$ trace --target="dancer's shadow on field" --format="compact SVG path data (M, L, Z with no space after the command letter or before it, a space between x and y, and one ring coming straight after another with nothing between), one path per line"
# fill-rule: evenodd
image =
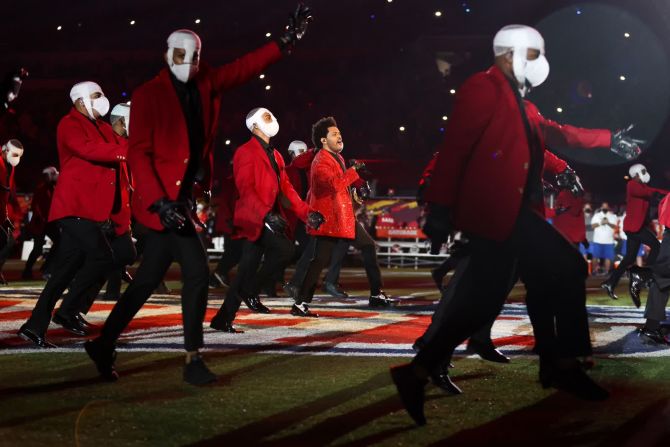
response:
M535 404L516 410L494 420L470 429L463 430L449 437L431 444L431 446L443 446L476 447L484 445L512 445L516 447L558 447L582 445L595 445L604 447L644 445L649 447L667 445L667 437L670 433L670 407L668 398L654 401L652 395L648 390L620 386L612 390L612 397L606 402L585 402L561 392L557 392ZM610 411L616 415L616 407L625 407L632 395L638 396L646 392L649 396L649 404L622 425L607 424ZM641 434L650 430L644 424L654 417L656 418L656 432L652 434L650 443L637 443L642 441Z
M401 402L396 394L355 409L343 414L331 417L320 422L303 431L276 439L266 439L284 430L289 429L306 420L376 390L392 385L388 371L383 371L360 384L319 397L312 401L253 422L239 428L193 444L191 446L214 446L238 444L278 447L283 446L320 446L328 444L380 418L399 411L404 412ZM398 434L416 428L407 415L407 424L370 435L362 439L343 444L349 447L364 446L381 442ZM490 374L465 374L459 380L468 380L480 378ZM443 394L426 396L427 401L448 397Z

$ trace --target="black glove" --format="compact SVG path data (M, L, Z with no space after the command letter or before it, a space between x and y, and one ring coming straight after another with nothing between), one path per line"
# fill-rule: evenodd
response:
M4 109L8 109L10 104L18 97L22 83L29 75L28 71L24 68L20 68L8 76L3 82L2 89L3 98L2 99L2 104Z
M186 210L183 204L179 202L171 200L167 198L162 198L153 203L148 209L151 212L156 213L159 215L161 223L167 230L182 230L184 227L188 218Z
M560 189L565 189L569 191L576 197L580 197L584 195L584 189L579 178L574 171L568 166L564 171L556 175L556 183Z
M264 221L264 225L271 231L276 234L284 234L287 227L289 223L279 214L270 212L265 216Z
M642 150L640 146L646 143L646 140L634 139L627 135L633 129L634 125L632 124L626 128L618 131L612 134L610 150L619 156L628 160L632 160L636 158L641 154Z
M448 238L453 231L453 227L451 221L449 208L432 203L428 207L428 214L423 229L424 232L431 241L431 254L439 254L442 245L447 242Z
M287 53L290 54L298 40L301 40L305 33L308 25L313 19L311 8L303 3L299 3L294 13L291 14L289 18L289 24L285 27L285 32L279 39L279 44L282 50Z
M318 230L321 225L325 222L325 218L320 212L316 211L309 211L307 219L306 224L311 228Z
M549 195L553 194L557 192L556 187L551 183L543 179L542 180L543 195Z
M589 241L585 239L581 243L587 251L589 249L590 245Z
M363 176L367 177L371 175L370 171L367 168L365 163L361 161L354 159L350 159L348 162L349 167L353 168L358 172L359 176Z
M363 185L357 188L357 193L358 197L362 200L366 200L370 198L371 193L371 189L369 184L366 180Z

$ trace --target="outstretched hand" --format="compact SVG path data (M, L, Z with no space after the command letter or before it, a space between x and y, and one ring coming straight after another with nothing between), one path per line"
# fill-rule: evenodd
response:
M634 125L632 124L624 129L618 130L612 134L610 150L619 156L629 161L638 157L642 151L641 145L645 144L647 140L636 139L629 136L629 132L633 129Z

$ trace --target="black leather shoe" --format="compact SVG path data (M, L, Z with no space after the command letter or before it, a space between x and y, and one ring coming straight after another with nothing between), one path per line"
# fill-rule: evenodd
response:
M664 335L660 329L655 330L651 330L644 326L638 329L638 335L644 344L648 344L661 345L670 345L670 340L668 336Z
M105 293L102 297L102 301L109 301L114 302L119 300L121 296L113 294L109 294Z
M541 360L540 364L539 377L543 388L547 388L552 387L569 393L583 400L596 401L602 401L609 398L609 392L596 383L583 371L578 362L575 362L575 366L567 369L561 369Z
M640 267L636 265L629 269L630 280L629 285L629 292L632 300L638 309L641 305L640 294L643 287L647 286L651 280L652 277L650 269Z
M498 363L510 363L510 359L499 351L493 344L485 344L478 342L471 341L469 341L466 349L466 353L471 354L476 354L485 360Z
M283 286L283 289L287 295L295 300L299 291L299 288L295 285L290 282L286 282Z
M116 352L113 346L111 347L107 347L103 346L99 339L96 339L85 342L84 347L87 354L95 364L98 371L103 379L112 382L118 380L119 376L115 368L114 364L116 357Z
M0 273L0 285L8 285L8 281L7 281L2 273Z
M183 374L183 380L192 385L198 386L208 384L216 381L218 377L209 370L200 355L197 355L192 358L190 362L184 365Z
M323 284L322 291L336 298L347 298L349 295L338 287L339 286L335 284L330 282L324 282Z
M233 326L232 322L227 321L225 318L220 318L214 317L209 324L211 328L222 332L229 333L243 333L243 331L237 329Z
M426 419L424 413L424 403L425 393L424 388L427 381L419 378L415 375L411 363L390 368L390 374L399 394L403 405L407 412L417 425L422 426L426 424Z
M270 309L263 305L260 300L258 296L253 296L245 299L243 296L242 300L251 311L258 313L262 313L267 314L271 313Z
M369 299L369 307L386 307L390 306L393 302L382 290L378 295L371 295Z
M318 318L319 316L318 314L310 311L308 307L304 302L300 306L296 304L293 304L290 313L295 316L304 317Z
M121 276L122 280L129 284L133 281L133 277L132 276L128 271L127 269L123 269Z
M431 272L431 276L433 279L438 290L442 291L443 287L443 285L444 275L440 275L438 271L438 269L433 269Z
M449 394L453 395L457 395L462 394L462 390L456 385L452 381L448 373L448 369L453 366L449 362L445 362L440 368L431 375L431 380L434 385L440 388Z
M88 330L89 329L93 329L98 327L90 323L85 319L81 313L77 313L74 317L81 326Z
M615 294L614 289L612 285L606 281L599 286L606 291L610 298L614 300L618 300L618 296Z
M38 334L27 328L25 324L21 326L21 327L17 333L18 336L24 340L32 342L36 346L40 348L57 348L57 346L47 341L44 334Z
M88 335L87 329L74 317L66 317L56 312L52 319L53 322L61 326L69 332L76 335L80 336L84 336Z

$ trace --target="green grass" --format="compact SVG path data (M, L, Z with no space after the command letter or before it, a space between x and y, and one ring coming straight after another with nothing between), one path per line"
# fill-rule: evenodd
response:
M388 373L388 366L406 360L387 358L289 356L213 352L206 354L209 366L221 377L217 384L197 389L181 382L182 356L174 354L148 353L121 353L117 363L123 378L114 384L100 382L85 355L72 353L9 355L0 356L2 408L0 415L0 445L159 446L190 445L292 445L428 445L444 442L449 445L528 445L542 438L540 445L623 445L644 430L646 411L657 419L664 408L666 420L651 432L652 437L667 429L670 404L670 370L665 359L601 359L592 375L612 390L612 398L606 403L587 403L554 391L541 389L536 382L536 361L518 357L509 365L496 365L473 359L457 360L453 376L466 393L458 397L447 396L433 386L428 388L426 409L429 425L416 429L401 409Z

